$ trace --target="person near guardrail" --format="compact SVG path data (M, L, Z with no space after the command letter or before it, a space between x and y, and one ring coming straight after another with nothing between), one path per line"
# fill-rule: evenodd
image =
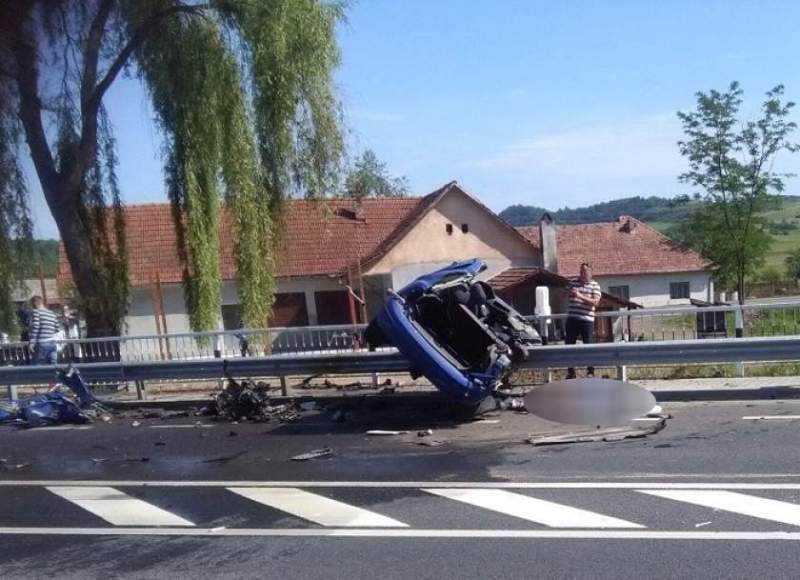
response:
M57 340L61 327L58 319L53 312L47 309L41 296L33 296L30 301L32 309L29 325L29 332L30 346L33 352L33 364L46 364L53 365L57 364Z
M590 264L582 262L579 277L570 281L568 288L569 297L568 316L566 322L566 331L565 344L576 344L579 336L585 345L593 342L594 332L595 306L599 303L601 296L601 290L599 285L592 277L592 272ZM575 368L569 367L567 374L568 379L576 377ZM587 370L588 376L594 376L594 368L590 366Z

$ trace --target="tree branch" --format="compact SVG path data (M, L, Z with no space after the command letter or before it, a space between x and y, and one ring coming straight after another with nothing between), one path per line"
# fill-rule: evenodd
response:
M100 48L106 24L110 15L115 0L103 0L100 5L91 25L84 52L84 70L81 85L81 102L82 108L86 107L95 89Z
M186 5L180 4L151 15L141 24L133 34L126 45L113 61L105 75L95 87L90 103L93 107L97 107L104 94L115 79L135 50L139 48L150 33L152 33L161 20L172 15L182 13L190 14L202 12L209 5Z
M20 117L35 167L45 193L54 190L58 179L58 175L53 157L48 144L42 120L42 104L39 96L37 51L34 34L25 34L25 22L30 14L23 14L20 19L18 28L12 42L13 52L17 62L17 81L19 89L19 97ZM25 37L31 40L26 41Z

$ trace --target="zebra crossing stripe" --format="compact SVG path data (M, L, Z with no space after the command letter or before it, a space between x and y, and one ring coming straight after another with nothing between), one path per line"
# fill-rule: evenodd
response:
M498 489L462 489L426 488L425 492L518 518L556 528L643 528L644 526L628 521L585 510Z
M408 527L407 524L379 514L326 497L296 488L260 487L228 487L227 489L248 499L291 514L301 518L324 526L341 527Z
M194 526L195 524L179 516L139 499L130 496L112 487L78 487L61 486L46 488L51 492L96 515L114 525L121 526Z
M771 521L800 526L800 505L781 501L728 491L710 490L638 490L640 493L725 511Z

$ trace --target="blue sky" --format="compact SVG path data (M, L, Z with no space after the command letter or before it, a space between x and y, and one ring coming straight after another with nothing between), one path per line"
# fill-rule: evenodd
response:
M675 112L692 108L696 90L724 89L732 79L739 80L745 91L744 113L756 114L762 94L777 83L785 84L788 98L800 101L800 35L796 34L800 3L791 1L671 1L399 0L362 0L353 2L339 33L343 62L336 75L351 155L371 147L395 174L408 176L414 194L424 194L454 178L497 212L516 202L553 208L580 206L630 195L675 195L689 190L675 179L686 168L675 144L682 134ZM115 85L106 99L119 143L121 187L127 202L165 200L159 152L161 142L145 94L135 81L124 80ZM31 171L37 237L57 236ZM779 158L778 168L800 172L800 158ZM800 193L797 180L790 180L787 193Z

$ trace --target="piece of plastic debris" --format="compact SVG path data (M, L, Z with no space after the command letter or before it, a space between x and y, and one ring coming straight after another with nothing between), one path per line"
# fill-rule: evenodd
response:
M368 430L365 434L372 436L394 436L406 434L409 432L407 431L385 430Z
M711 524L713 522L709 521L704 522L698 523L693 527L697 528L706 526Z
M153 444L156 446L166 446L166 442L162 441L157 441Z
M103 463L108 461L108 458L91 458L91 461L97 464Z
M244 450L231 455L218 457L202 460L201 459L200 463L225 463L246 454L248 451Z
M110 422L112 421L112 417L110 415L106 414L102 414L101 416L100 414L100 419L104 422Z
M613 442L633 438L641 438L658 432L664 428L666 423L666 418L654 424L649 424L645 427L638 428L620 427L597 429L572 432L555 435L544 435L532 437L528 439L529 443L536 446L573 443L596 442ZM656 444L656 448L661 447Z
M139 427L141 424L141 422L135 420L131 423L131 427Z
M328 448L320 448L298 455L291 457L291 461L305 461L318 458L329 456L333 453L332 449Z
M433 430L429 428L429 429L418 431L417 434L418 437L424 437L433 435L434 431Z

